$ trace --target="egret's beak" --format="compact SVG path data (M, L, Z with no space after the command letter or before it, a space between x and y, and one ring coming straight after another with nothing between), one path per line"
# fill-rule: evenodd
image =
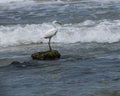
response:
M62 25L62 23L61 22L57 22L57 24Z
M58 21L56 21L56 20L51 23L54 25L62 25L62 23Z
M57 21L56 24L61 25L62 25L62 23Z

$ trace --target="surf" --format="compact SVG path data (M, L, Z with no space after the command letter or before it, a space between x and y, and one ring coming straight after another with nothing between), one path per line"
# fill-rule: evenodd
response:
M119 42L120 40L120 20L115 20L111 21L107 20L101 20L97 21L91 20L86 20L86 21L79 23L63 24L63 25L58 27L59 33L53 38L52 43L56 43L61 44L61 43L65 44L74 43L80 43L80 42L84 43L88 42L89 43L93 42L100 43L110 43ZM28 24L20 25L22 24L12 25L4 25L6 26L1 25L0 28L0 47L4 47L20 45L33 44L39 44L43 43L44 44L48 42L47 40L43 38L44 35L46 31L52 28L51 22L45 22L47 23L37 24Z

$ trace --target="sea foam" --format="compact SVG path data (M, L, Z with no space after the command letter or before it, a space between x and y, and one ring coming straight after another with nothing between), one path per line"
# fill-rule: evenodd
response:
M120 40L120 21L118 20L110 21L106 20L98 21L87 20L85 21L80 23L74 24L63 24L62 26L58 26L58 31L57 35L52 38L52 43L68 43L87 42L92 43L90 42L103 43L110 43L119 42ZM32 24L18 25L0 26L0 46L2 47L13 46L27 44L40 43L46 43L49 41L43 38L46 31L54 27L50 24L52 23L44 23L42 24Z

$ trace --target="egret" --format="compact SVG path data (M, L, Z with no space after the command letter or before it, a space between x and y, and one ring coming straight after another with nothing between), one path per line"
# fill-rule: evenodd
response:
M49 49L51 52L52 49L50 43L52 37L55 36L58 31L57 26L57 25L61 25L61 23L55 20L55 21L52 22L53 28L47 31L44 36L45 39L49 39L48 46L49 44Z

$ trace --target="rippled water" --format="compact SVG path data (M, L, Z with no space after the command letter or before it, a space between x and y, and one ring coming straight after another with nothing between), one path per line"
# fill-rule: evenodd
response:
M119 8L120 2L119 0L105 0L101 1L97 0L33 0L20 0L16 2L16 0L4 0L4 2L0 0L0 63L0 96L57 96L120 96L120 33L120 6ZM52 40L52 48L60 51L62 57L58 60L48 61L40 61L32 60L31 55L32 53L42 51L48 50L47 41L43 36L45 32L53 27L50 23L54 20L62 21L62 26L58 26L58 33ZM30 62L31 65L22 66L22 65L17 66L10 63L16 60L20 62Z
M9 59L9 60L5 62L12 62L13 60L17 60L21 62L27 61L32 62L33 66L20 67L20 66L17 67L13 65L8 65L0 68L1 88L2 92L2 96L28 96L26 95L33 96L37 96L41 95L46 96L67 96L65 95L72 96L74 95L77 96L119 96L120 94L120 61L119 48L119 43L113 44L114 45L108 44L95 44L97 43L86 44L82 44L58 45L54 44L53 47L58 50L62 54L61 59L53 61L35 61L31 60L30 55L31 53L43 50L47 50L47 46L45 45L32 45L21 47L9 49L4 49L5 52L1 54L1 56L8 55Z

